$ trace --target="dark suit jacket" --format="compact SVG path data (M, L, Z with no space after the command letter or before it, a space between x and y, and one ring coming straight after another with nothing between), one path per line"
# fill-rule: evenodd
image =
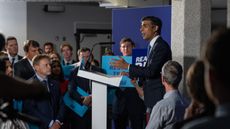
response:
M62 122L63 122L64 118L64 112L65 114L64 106L60 90L60 86L58 82L50 79L48 79L49 91L49 97L45 99L38 100L30 99L24 101L23 106L23 112L32 116L36 117L42 121L42 124L40 128L45 129L47 129L49 124L51 121L52 120L58 120ZM38 79L35 74L35 76L33 78L34 80L38 80Z
M164 41L160 36L156 41L152 49L148 58L148 60L145 67L141 67L133 65L130 65L129 72L129 74L131 78L135 77L139 77L143 79L144 93L144 101L146 106L150 108L152 108L156 103L158 101L162 99L164 94L164 88L161 82L161 74L160 76L161 69L165 62L172 59L172 55L171 50L169 46L166 41Z
M18 61L22 59L23 57L19 55L18 56Z
M81 98L82 96L77 92L76 91L76 90L78 86L83 90L88 93L91 94L91 84L88 79L87 79L77 76L78 68L77 66L71 73L70 81L69 79L71 86L70 84L69 94L70 92L70 97L71 97L76 101L80 103L82 103L83 100ZM91 69L92 71L103 72L102 69L96 66L91 65Z
M19 77L23 79L27 80L34 76L35 74L34 70L27 58L25 58L21 60L14 64L14 76Z
M40 95L41 96L45 96L47 92L47 89L43 87L40 86L40 83L28 83L24 81L15 79L11 77L7 76L3 73L0 72L0 80L1 84L0 89L0 97L8 98L13 99L11 98L24 99L30 97L30 98L34 97L37 98L36 96Z
M68 90L70 97L77 102L83 105L83 99L80 97L82 97L76 90L78 87L85 91L86 92L90 94L91 94L91 82L87 79L77 76L78 71L78 67L77 67L71 72L71 76L69 81L70 87ZM86 113L85 113L83 117L81 117L76 114L71 110L70 109L68 113L69 119L69 123L70 121L71 128L75 129L91 129L91 107L89 107L89 108ZM91 68L91 70L96 71L102 71L101 69L97 67L92 65ZM87 70L88 68L90 68L85 66Z

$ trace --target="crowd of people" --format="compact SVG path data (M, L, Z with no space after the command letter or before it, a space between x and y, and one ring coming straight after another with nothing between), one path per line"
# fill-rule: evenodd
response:
M185 80L188 93L190 100L188 100L182 95L178 89L185 71L179 62L172 60L172 52L169 45L161 36L162 21L158 17L150 16L142 17L140 31L144 40L149 42L147 53L147 61L146 66L142 67L127 63L122 57L110 63L111 66L128 70L125 72L121 72L121 75L129 77L135 88L115 88L115 99L112 109L112 117L115 129L184 129L226 129L230 128L227 122L230 120L230 89L228 85L229 63L227 60L228 50L230 47L230 29L221 29L214 31L206 43L202 52L202 56L191 65L186 74ZM36 40L30 40L26 41L23 48L25 53L24 57L18 55L18 46L17 39L12 36L5 38L1 33L0 38L1 47L0 58L0 83L2 84L0 90L0 101L1 107L7 103L9 108L17 112L13 115L0 108L0 127L7 127L7 120L12 120L11 124L17 128L64 129L91 129L91 108L92 104L91 87L91 81L87 79L77 76L79 66L83 65L85 70L91 70L103 72L98 61L94 59L92 54L88 48L82 48L77 51L77 60L73 59L73 49L70 43L65 42L60 47L61 55L55 51L53 43L49 42L45 42L42 49ZM120 42L120 51L123 56L132 56L132 50L136 44L129 38L123 38ZM65 101L66 93L73 100L80 104L88 107L83 116L79 115L76 111L68 107ZM64 76L64 70L67 66L71 66L70 75ZM26 119L22 117L18 117L17 110L30 116ZM87 96L82 95L79 91L79 89L87 93ZM8 117L1 114L7 113ZM25 79L26 82L20 81Z

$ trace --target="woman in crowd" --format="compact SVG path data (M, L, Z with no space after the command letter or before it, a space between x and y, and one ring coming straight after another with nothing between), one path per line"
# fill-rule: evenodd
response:
M191 102L187 109L186 110L184 118L184 120L180 122L178 122L174 125L174 129L178 129L182 127L185 124L191 121L202 117L215 115L214 114L215 107L214 104L209 99L205 90L204 75L204 65L203 61L197 60L199 61L194 62L189 69L186 76L186 84L188 93L191 98Z
M20 120L16 118L17 114L17 113L13 108L12 103L12 99L4 97L5 98L0 98L0 104L1 108L0 111L0 128L16 128L25 129L29 128L27 124ZM13 75L13 72L12 65L9 59L7 54L2 52L0 52L0 72L10 77L14 76Z
M68 84L68 80L65 80L64 77L63 71L61 66L60 61L56 60L53 60L51 63L51 73L50 77L53 79L58 81L59 83L60 81L60 86L61 94L64 95L67 90Z

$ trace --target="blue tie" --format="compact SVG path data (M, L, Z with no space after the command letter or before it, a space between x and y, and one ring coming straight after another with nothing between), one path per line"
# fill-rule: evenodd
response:
M151 45L148 45L147 55L147 59L149 57L151 48Z
M50 92L49 86L47 80L44 80L42 81L43 83L47 88L48 92Z

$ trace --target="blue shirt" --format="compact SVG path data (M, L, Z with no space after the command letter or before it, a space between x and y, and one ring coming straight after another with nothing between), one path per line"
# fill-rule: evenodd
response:
M166 129L171 127L174 123L178 121L183 120L185 110L188 105L188 104L185 100L180 94L178 90L171 90L173 91L169 91L165 94L163 99L158 102L157 103L153 108L151 114L150 119L147 126L146 125L146 129Z

